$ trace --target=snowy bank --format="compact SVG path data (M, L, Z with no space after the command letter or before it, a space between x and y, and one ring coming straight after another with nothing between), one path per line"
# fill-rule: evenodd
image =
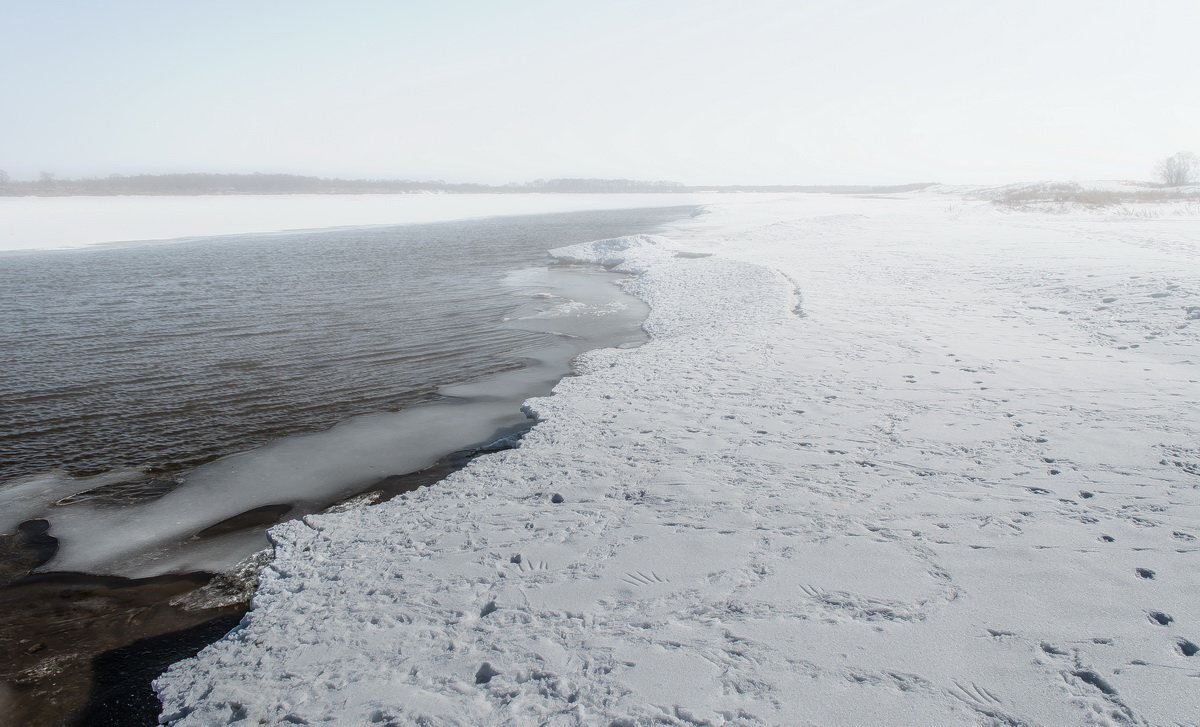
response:
M516 449L480 458L440 484L382 505L293 521L271 531L278 550L241 628L158 679L164 721L176 724L416 724L1165 725L1194 723L1200 711L1200 568L1200 243L1200 219L1110 219L1087 214L1015 214L940 192L891 198L811 197L731 200L659 237L620 238L558 251L565 257L598 261L638 274L630 289L651 304L651 342L635 350L595 350L548 396L527 403L541 420Z

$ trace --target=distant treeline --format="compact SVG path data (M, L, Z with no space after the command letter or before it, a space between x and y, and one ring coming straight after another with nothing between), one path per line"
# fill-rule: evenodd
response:
M880 193L914 191L931 185L915 184L888 186L690 186L668 181L645 181L622 179L592 179L576 178L541 180L518 184L492 185L435 181L389 180L345 180L283 174L218 174L187 173L181 174L114 176L102 178L58 179L48 173L33 181L13 181L0 173L0 196L139 195L304 194L383 194L406 193L657 193L711 191L734 192L795 192Z

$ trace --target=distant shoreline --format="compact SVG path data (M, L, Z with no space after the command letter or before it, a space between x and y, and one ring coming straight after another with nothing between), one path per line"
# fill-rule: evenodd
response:
M0 254L90 247L94 245L173 241L202 237L272 234L291 231L418 224L491 217L587 211L705 205L716 201L717 194L488 194L289 194L0 197Z
M820 193L895 193L916 191L931 186L935 183L916 183L897 185L689 185L668 181L647 181L623 179L564 178L498 185L386 179L335 179L283 174L183 174L113 176L101 178L58 179L48 174L37 180L25 181L0 180L0 197L119 196L236 195L323 194L329 195L442 193L447 194L593 193L807 192Z

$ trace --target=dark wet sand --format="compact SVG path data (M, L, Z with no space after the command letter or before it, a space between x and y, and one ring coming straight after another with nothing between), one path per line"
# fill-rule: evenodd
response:
M53 553L48 534L34 524L25 542L14 537L0 544L0 561L10 565L0 588L0 712L14 725L25 727L156 725L160 707L150 683L172 663L191 656L235 627L247 610L248 602L193 611L170 603L211 583L220 576L208 573L174 574L142 579L69 573L27 574ZM437 482L467 464L474 456L512 446L530 425L506 434L499 444L454 452L422 471L382 478L364 494L374 504ZM286 506L258 508L210 528L214 536L238 530L267 528L286 513Z
M49 573L25 577L0 588L0 679L9 687L4 711L13 725L97 724L81 717L95 683L93 661L105 653L136 641L189 629L221 617L239 619L245 606L189 611L169 605L170 600L206 584L212 576L200 573L163 576L138 580L70 573ZM140 724L135 720L121 724ZM192 654L204 645L198 644Z

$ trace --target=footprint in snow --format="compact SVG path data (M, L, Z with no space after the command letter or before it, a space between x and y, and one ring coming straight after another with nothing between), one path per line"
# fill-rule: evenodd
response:
M1094 687L1103 693L1110 696L1115 696L1117 693L1116 689L1098 674L1094 671L1083 669L1071 671L1071 675Z
M1170 616L1162 612L1156 611L1151 611L1147 613L1149 618L1153 623L1163 626L1166 626L1170 624L1175 620Z
M1068 652L1058 648L1046 642L1043 642L1039 645L1043 652L1053 656L1069 656Z

